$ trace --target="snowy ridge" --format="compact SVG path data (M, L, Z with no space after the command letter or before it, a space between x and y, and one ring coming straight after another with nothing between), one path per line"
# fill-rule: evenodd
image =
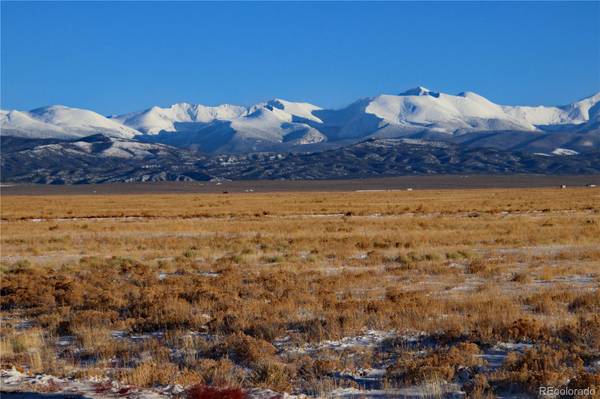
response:
M516 118L527 121L534 125L580 124L589 121L594 114L590 115L591 109L600 102L600 92L594 95L568 105L557 107L551 107L539 106L535 107L525 106L503 106L502 109L508 114Z
M0 124L3 135L12 135L31 138L76 138L100 133L111 137L126 138L132 138L141 133L137 130L105 117L92 111L75 108L71 108L60 105L54 105L33 110L29 112L13 111L0 111Z
M106 117L92 111L62 106L51 106L28 111L0 111L1 135L29 138L49 138L74 139L95 134L175 145L184 147L195 145L209 152L241 152L286 149L304 145L321 145L326 142L361 140L371 137L388 138L413 137L424 134L455 137L471 133L500 132L518 132L535 135L557 132L585 134L590 132L597 135L588 139L578 138L577 151L586 145L591 148L597 147L600 130L600 93L564 106L501 106L473 92L465 92L454 95L431 91L424 87L417 87L396 95L384 94L359 100L342 109L324 109L309 103L275 99L248 107L225 104L212 107L199 104L179 103L163 108L157 106L138 112ZM562 136L553 148L566 144L570 141ZM544 147L536 150L552 150Z
M226 104L213 107L198 104L178 103L166 108L162 108L155 106L147 110L113 117L112 119L146 134L156 134L162 131L172 132L177 130L177 124L184 123L194 123L207 124L216 120L223 120L227 121L239 118L247 114L248 110L244 107Z
M388 95L381 95L373 99L366 108L365 112L370 113L390 123L408 127L427 127L432 130L447 133L453 133L459 130L518 130L533 131L537 128L529 122L510 116L503 111L502 107L491 102L483 97L471 92L466 92L455 96L441 93L433 93L423 88L419 88L405 92L419 94L403 94L398 96Z

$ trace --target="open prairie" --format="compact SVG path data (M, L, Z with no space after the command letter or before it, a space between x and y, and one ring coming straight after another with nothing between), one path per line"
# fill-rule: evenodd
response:
M506 188L496 189L342 192L212 193L39 196L2 195L1 202L1 294L2 324L0 345L4 390L81 393L88 396L217 397L270 397L284 393L314 397L492 397L502 395L537 396L539 387L600 388L600 188Z

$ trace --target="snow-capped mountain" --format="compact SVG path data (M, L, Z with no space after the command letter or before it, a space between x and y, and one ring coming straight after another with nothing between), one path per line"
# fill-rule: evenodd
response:
M538 126L573 124L581 124L590 120L590 114L595 112L593 109L596 105L596 114L598 109L597 105L600 101L600 92L594 95L564 106L554 107L536 106L538 107L522 106L503 106L502 109L508 114L514 117Z
M35 138L76 138L99 133L112 137L133 138L140 141L169 144L181 147L194 147L206 152L244 152L280 150L325 149L370 138L431 138L508 149L528 149L529 143L535 142L531 149L546 151L559 147L579 151L600 146L600 93L568 105L555 107L507 106L496 104L473 92L464 92L456 95L434 92L420 86L396 95L385 94L358 100L343 109L323 109L313 104L277 99L247 107L226 104L212 107L196 104L179 103L165 108L153 107L146 110L107 118L91 111L61 106L46 107L27 112L15 111L0 111L2 135Z
M59 138L63 139L84 137L95 134L103 134L110 137L131 138L141 133L137 130L114 120L112 120L92 111L57 105L35 109L29 112L0 110L0 126L3 135L32 138Z
M198 104L178 103L167 108L163 108L156 106L141 112L135 112L112 117L112 119L141 132L147 134L157 134L162 131L169 132L174 132L180 130L190 130L217 120L227 121L237 119L247 114L248 109L244 107L226 104L213 107Z
M312 113L321 109L311 104L274 99L267 102L257 104L247 108L229 105L214 107L206 107L201 105L177 104L165 109L156 107L141 112L112 117L114 119L146 133L145 141L165 143L183 147L197 146L206 151L212 152L216 151L235 152L258 151L278 145L288 146L318 143L328 139L320 131L311 125L323 122Z
M296 103L278 99L274 99L268 102L255 105L249 111L247 115L231 122L230 127L245 139L262 140L276 142L293 142L299 144L317 143L328 139L310 124L319 124L323 122L313 114L321 108L308 103Z
M345 109L334 111L328 111L321 116L329 129L334 128L336 137L341 138L363 137L373 135L398 136L425 131L448 134L458 134L470 131L508 130L537 131L536 127L525 120L514 117L504 112L502 107L472 92L467 92L455 95L433 92L421 86L396 95L382 95L357 101Z

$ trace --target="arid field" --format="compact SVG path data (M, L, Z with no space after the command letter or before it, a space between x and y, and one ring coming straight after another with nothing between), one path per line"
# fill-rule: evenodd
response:
M89 397L271 398L283 395L356 398L538 396L540 386L575 389L594 388L583 396L600 395L600 188L532 189L498 189L275 193L1 196L1 360L3 391L69 392Z

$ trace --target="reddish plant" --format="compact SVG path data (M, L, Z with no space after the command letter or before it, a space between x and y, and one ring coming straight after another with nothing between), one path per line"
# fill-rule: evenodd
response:
M95 393L100 394L105 393L111 390L112 388L112 384L108 382L101 382L93 385Z
M247 397L246 393L242 390L238 388L226 388L222 389L218 388L210 387L203 385L195 385L188 390L187 395L187 399L246 399Z

